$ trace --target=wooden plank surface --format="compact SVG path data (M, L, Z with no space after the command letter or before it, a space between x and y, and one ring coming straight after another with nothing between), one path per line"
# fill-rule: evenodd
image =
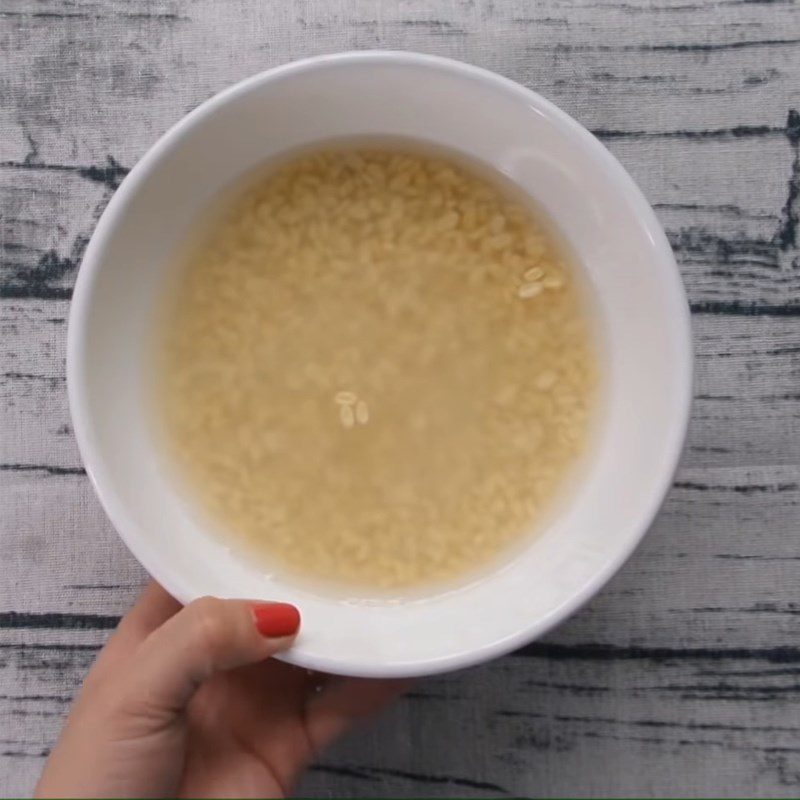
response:
M420 682L389 716L335 748L306 778L301 791L312 796L584 795L795 796L800 795L800 411L800 7L794 2L672 0L668 2L421 0L393 3L315 0L0 0L0 455L0 795L29 793L87 665L143 580L142 571L120 543L94 498L73 441L65 394L64 345L71 285L95 221L121 179L157 136L199 102L237 79L293 58L351 48L405 48L457 57L495 70L542 92L594 131L639 182L665 226L677 255L692 304L697 366L694 410L686 452L671 495L641 549L598 597L541 643L481 668Z

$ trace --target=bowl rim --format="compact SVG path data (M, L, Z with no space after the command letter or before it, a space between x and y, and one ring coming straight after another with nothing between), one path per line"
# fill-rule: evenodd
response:
M128 549L151 576L182 603L199 595L175 566L152 558L136 533L127 510L114 491L114 479L105 467L88 412L87 387L88 366L84 347L94 290L106 247L131 198L182 136L228 103L269 82L329 66L387 64L438 70L477 82L545 114L562 133L569 134L604 171L617 190L631 203L634 215L644 229L659 260L668 267L657 271L664 289L662 300L669 308L671 320L669 337L676 354L676 403L667 428L670 443L661 456L660 474L651 487L646 511L630 527L637 533L608 553L606 563L586 580L584 586L556 609L524 626L514 635L470 651L397 664L366 664L348 661L346 653L334 658L308 655L299 647L280 655L282 660L314 670L371 677L400 677L433 674L469 666L507 654L547 633L593 597L623 565L648 532L673 482L687 434L693 386L693 353L689 307L680 272L665 233L645 196L619 161L592 133L549 100L513 80L490 70L445 57L397 50L363 50L314 56L268 69L236 83L209 98L172 125L141 157L117 188L98 221L85 252L73 289L68 321L66 367L68 400L76 441L86 472L104 511Z

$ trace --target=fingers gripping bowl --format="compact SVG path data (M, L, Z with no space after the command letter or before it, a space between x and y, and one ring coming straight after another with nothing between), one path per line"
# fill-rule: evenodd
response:
M428 56L389 52L346 54L316 58L272 70L237 85L206 102L170 130L137 164L110 202L87 249L74 294L68 339L68 389L77 438L88 472L107 513L135 556L169 591L184 602L204 594L274 599L293 603L303 610L304 630L286 660L312 669L366 676L399 676L431 673L465 666L508 652L548 630L598 590L628 556L648 528L668 488L681 448L688 417L691 377L690 335L686 300L670 248L650 207L623 168L587 131L547 101L506 79L464 64ZM281 570L266 572L208 533L192 505L160 468L159 446L146 408L147 351L158 305L171 282L171 256L205 207L234 180L281 154L332 139L388 136L430 143L493 169L531 197L566 238L590 287L604 341L602 413L579 481L545 528L496 569L450 591L422 593L412 598L339 596L315 591Z

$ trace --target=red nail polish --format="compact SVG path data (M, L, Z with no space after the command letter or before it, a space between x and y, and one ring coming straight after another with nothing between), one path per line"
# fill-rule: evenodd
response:
M300 613L295 606L285 603L261 603L253 606L256 627L262 636L272 638L290 636L296 633L300 625Z

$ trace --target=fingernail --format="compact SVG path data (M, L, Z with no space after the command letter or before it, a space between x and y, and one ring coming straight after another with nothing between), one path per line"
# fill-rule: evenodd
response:
M253 606L256 628L263 637L275 638L295 635L300 625L300 613L295 606L285 603L260 603Z

